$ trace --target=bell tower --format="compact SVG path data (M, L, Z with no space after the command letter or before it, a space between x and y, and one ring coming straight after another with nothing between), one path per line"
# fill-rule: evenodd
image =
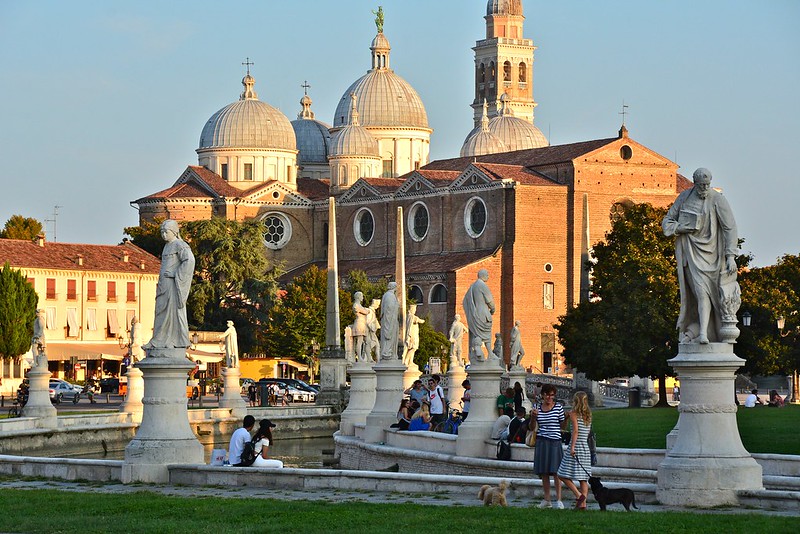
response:
M483 112L483 101L487 101L489 118L497 115L500 107L500 97L504 94L508 94L510 98L509 108L513 116L533 123L535 103L533 96L533 64L535 47L532 40L523 38L524 15L521 0L488 0L486 14L486 38L478 41L473 49L475 57L475 96L472 104L475 127L479 126Z

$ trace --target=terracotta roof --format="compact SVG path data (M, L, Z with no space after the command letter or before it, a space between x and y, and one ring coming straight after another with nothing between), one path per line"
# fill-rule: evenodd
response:
M44 242L40 247L36 241L0 239L0 264L7 262L14 268L30 268L135 273L158 274L160 269L160 259L127 241L121 245L99 245ZM83 255L83 266L78 265L78 255ZM126 251L128 255L128 262L122 260ZM144 269L140 268L140 263L144 263Z
M619 139L615 137L610 138L586 141L575 143L501 153L470 157L455 158L435 161L425 166L422 170L463 170L471 163L477 162L484 163L492 163L532 167L567 162Z
M414 275L444 273L452 272L472 264L482 259L492 256L494 250L459 252L442 254L406 255L406 275ZM339 261L339 270L343 277L352 270L363 270L369 277L376 277L390 275L394 275L395 269L395 257L389 257ZM321 269L327 269L326 259L300 266L286 273L279 278L279 282L287 282L305 272L312 264Z
M297 180L297 189L300 194L313 201L324 200L330 196L330 181L326 179L317 179L298 177Z
M454 170L436 170L420 169L416 171L426 179L431 182L437 187L445 187L451 183L460 176L461 172Z
M510 179L525 185L558 185L557 183L545 177L540 173L531 170L523 166L519 165L492 164L480 163L474 163L473 165L485 174L493 179L499 180Z
M380 192L392 192L399 188L404 182L404 180L396 178L361 178L360 180L366 181L371 186Z
M206 168L201 166L188 166L188 168L195 172L198 176L220 196L229 197L239 197L243 195L244 192L232 186L224 179L220 176Z
M676 193L680 193L684 191L693 187L693 182L680 174L677 174L676 179Z

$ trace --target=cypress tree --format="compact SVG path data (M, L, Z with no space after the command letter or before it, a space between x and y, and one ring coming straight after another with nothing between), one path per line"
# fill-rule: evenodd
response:
M12 269L7 261L0 271L0 358L7 359L15 358L27 352L30 348L38 297L34 289L27 281L26 277L18 270Z

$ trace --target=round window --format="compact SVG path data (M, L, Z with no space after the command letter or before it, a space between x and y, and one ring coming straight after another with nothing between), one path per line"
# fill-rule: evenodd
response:
M407 224L409 229L409 233L414 241L421 241L427 234L429 227L429 213L425 204L421 202L418 202L413 205L409 211Z
M631 159L632 155L632 151L631 147L627 145L623 145L620 149L620 155L623 160L627 160Z
M464 218L466 231L471 237L476 238L480 236L485 230L487 219L487 210L484 201L478 197L472 197L466 205Z
M356 214L354 222L354 234L358 243L362 246L366 246L372 239L374 235L374 217L370 210L366 208L361 208Z
M544 270L549 273L553 271L553 267L551 263L546 263L544 266Z
M264 227L264 231L262 235L263 240L266 246L271 249L276 250L280 249L288 243L291 237L291 224L288 218L284 215L280 213L270 213L265 216L262 221Z

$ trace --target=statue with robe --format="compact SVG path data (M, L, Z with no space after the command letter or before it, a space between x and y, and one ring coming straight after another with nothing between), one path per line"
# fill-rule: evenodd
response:
M400 304L396 292L397 282L389 282L388 287L381 300L381 318L380 327L381 333L380 337L381 341L381 360L393 360L397 359L397 351L399 339L399 308Z
M220 338L223 343L226 357L226 364L228 368L234 368L238 367L239 360L238 353L238 336L233 321L228 320L227 323L227 328Z
M471 362L485 361L491 351L492 319L495 309L493 297L486 282L489 276L487 269L481 269L478 273L476 281L469 287L462 302L463 307L466 317L469 336L469 358ZM483 352L484 345L487 352Z

